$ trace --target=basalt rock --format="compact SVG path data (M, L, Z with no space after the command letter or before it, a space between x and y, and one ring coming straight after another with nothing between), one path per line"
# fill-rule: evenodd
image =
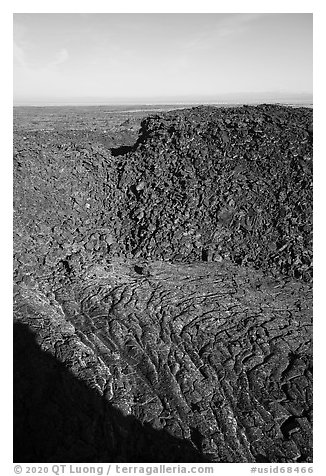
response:
M265 105L257 107L227 108L202 107L152 116L143 121L136 144L111 151L99 135L91 140L60 131L50 136L38 131L17 130L14 139L14 301L15 321L14 344L14 458L16 462L312 462L312 361L311 338L312 312L312 112L308 109Z
M311 110L271 106L218 109L201 107L183 112L172 112L163 116L151 117L143 121L136 151L126 155L119 165L121 177L118 185L124 194L124 207L131 211L131 220L125 220L120 238L127 253L145 258L168 259L189 262L207 258L214 260L214 254L221 258L228 258L239 264L249 263L258 269L302 279L308 282L312 280L312 163ZM133 183L147 184L138 194Z

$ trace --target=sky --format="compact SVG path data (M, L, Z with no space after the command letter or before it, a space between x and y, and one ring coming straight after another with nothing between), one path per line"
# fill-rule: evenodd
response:
M312 13L267 13L225 14L217 13L203 14L195 13L121 14L105 13L99 14L67 13L16 13L14 17L14 104L51 103L177 102L185 100L192 101L222 101L226 98L257 97L277 98L312 94Z

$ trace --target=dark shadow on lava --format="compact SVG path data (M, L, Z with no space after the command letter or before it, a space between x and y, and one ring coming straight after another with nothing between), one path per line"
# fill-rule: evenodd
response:
M34 335L26 325L17 322L14 326L14 440L13 451L15 463L60 462L136 462L140 463L167 462L171 463L182 462L205 462L204 457L190 442L173 437L166 431L153 429L150 424L141 424L135 417L125 416L102 397L79 380L61 363L49 354L42 351L35 341Z
M143 124L141 128L140 128L138 137L135 143L131 145L124 145L114 148L110 148L110 150L111 154L115 157L116 156L124 155L133 152L135 152L139 146L140 145L146 141L149 135L149 134L144 125Z
M120 146L115 148L111 148L110 150L112 155L115 157L120 155L124 155L130 152L134 152L136 149L138 145L138 142L134 143L136 144L130 146L126 145Z

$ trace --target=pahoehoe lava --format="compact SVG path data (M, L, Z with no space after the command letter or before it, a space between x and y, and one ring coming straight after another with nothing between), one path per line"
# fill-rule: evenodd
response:
M143 119L135 144L111 143L101 134L77 135L69 130L47 132L18 130L14 138L14 462L312 462L312 110L304 108L263 105L228 108L199 107L159 114Z

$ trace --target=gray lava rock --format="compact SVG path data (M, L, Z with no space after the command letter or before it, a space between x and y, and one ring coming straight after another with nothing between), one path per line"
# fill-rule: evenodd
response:
M312 461L312 125L311 109L263 105L234 108L199 107L152 116L142 122L137 144L111 149L91 131L84 133L73 131L47 132L18 130L14 137L14 234L15 326L14 365L15 397L15 462L262 462L295 463Z

